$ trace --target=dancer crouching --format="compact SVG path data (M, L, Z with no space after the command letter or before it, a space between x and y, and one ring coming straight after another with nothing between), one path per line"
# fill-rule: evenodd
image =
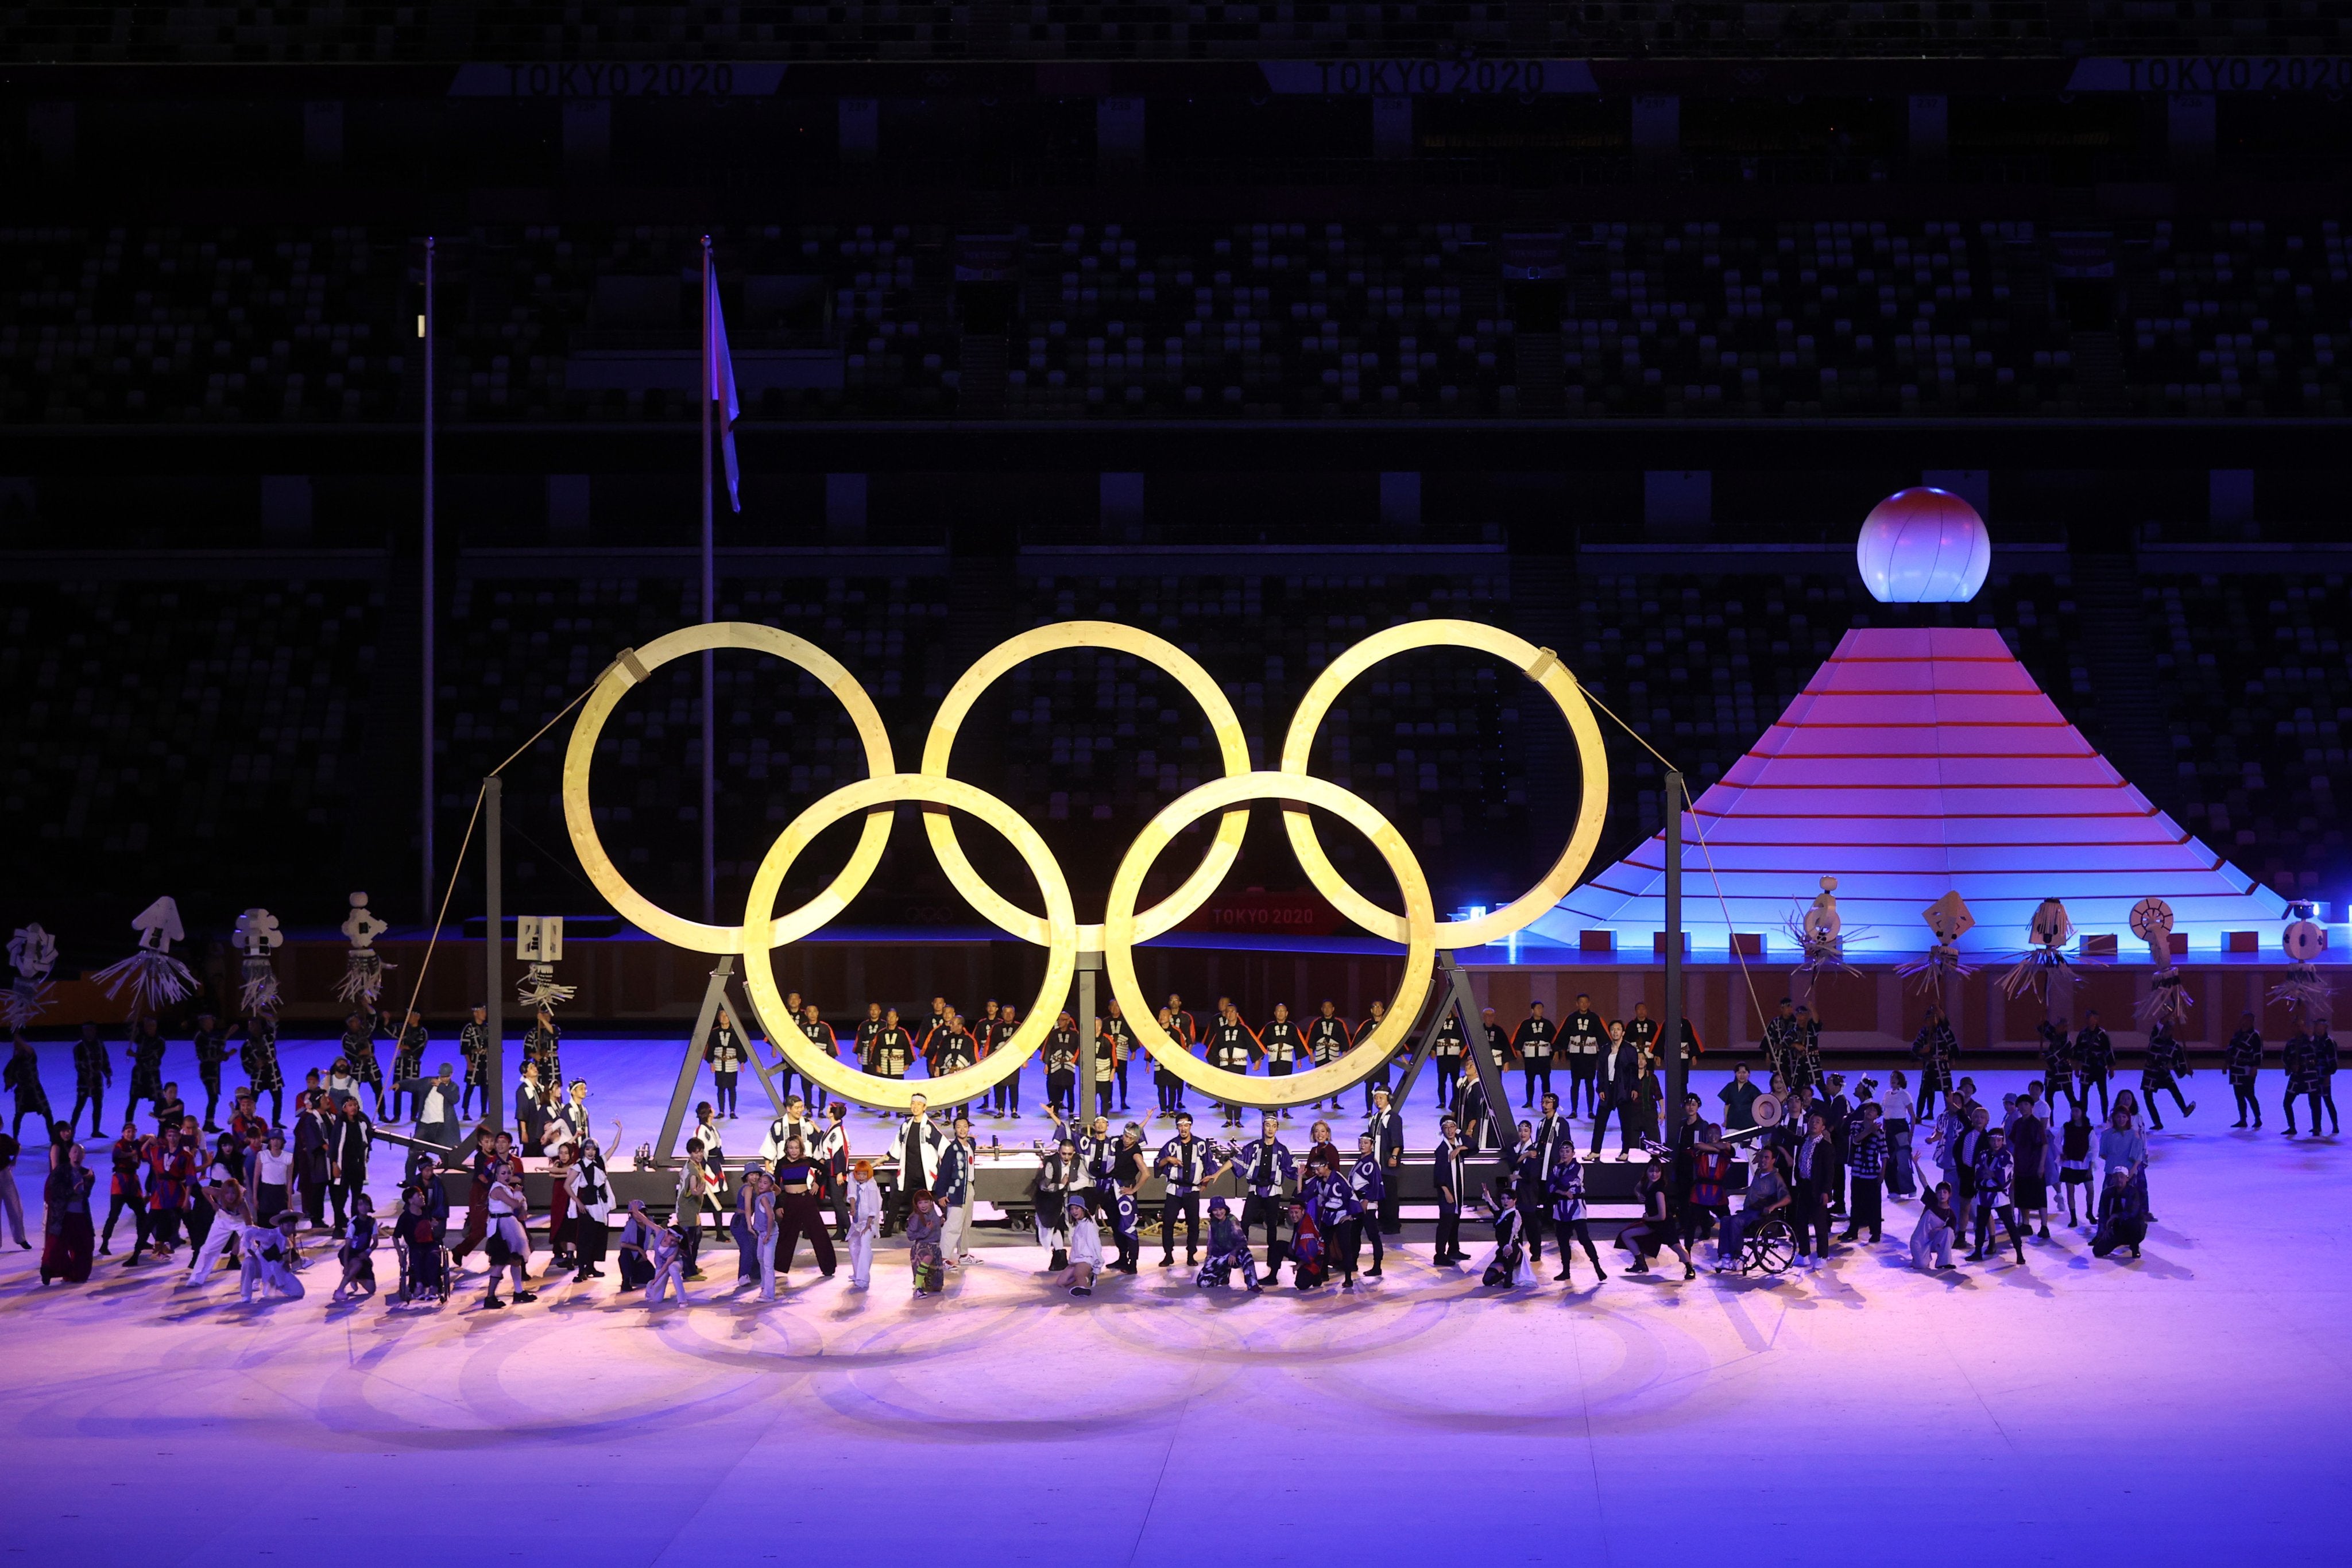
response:
M1498 1200L1491 1187L1482 1191L1480 1207L1493 1219L1496 1245L1479 1268L1483 1283L1492 1288L1518 1288L1534 1286L1538 1281L1528 1260L1524 1239L1524 1218L1517 1205Z
M1067 1264L1056 1277L1056 1282L1066 1285L1072 1297L1091 1297L1094 1283L1102 1270L1102 1250L1100 1230L1085 1197L1074 1196L1067 1200L1066 1224L1067 1234Z
M1207 1256L1196 1277L1197 1288L1225 1287L1234 1270L1238 1270L1248 1290L1255 1294L1262 1291L1245 1232L1235 1223L1225 1197L1213 1197L1209 1206L1209 1244Z

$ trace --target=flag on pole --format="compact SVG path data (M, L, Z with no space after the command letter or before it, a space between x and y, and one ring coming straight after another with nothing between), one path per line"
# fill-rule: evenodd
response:
M740 513L740 478L733 427L740 413L723 319L715 268L706 263L708 340L704 356L709 382L704 395L719 406L725 474L731 510Z

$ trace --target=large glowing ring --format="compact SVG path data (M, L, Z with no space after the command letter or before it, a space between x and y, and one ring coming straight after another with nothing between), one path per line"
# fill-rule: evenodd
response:
M1046 653L1076 648L1105 648L1134 657L1172 676L1199 705L1209 720L1229 777L1249 773L1252 762L1239 719L1222 689L1193 657L1160 636L1116 622L1074 620L1043 626L1018 634L988 652L963 674L943 699L927 737L920 771L925 777L946 778L955 739L972 705L990 685L1013 667ZM1047 923L999 894L984 882L961 851L953 824L943 813L929 812L924 822L935 853L949 879L991 924L1031 944L1045 945ZM1201 863L1180 888L1138 918L1136 940L1146 940L1172 929L1207 900L1239 854L1250 813L1244 809L1227 813ZM1102 925L1079 927L1081 950L1101 951L1105 936Z
M1168 804L1144 827L1120 861L1107 900L1102 953L1114 996L1121 1005L1137 1039L1155 1059L1181 1080L1225 1103L1276 1109L1333 1094L1367 1076L1391 1055L1416 1020L1427 994L1437 943L1433 897L1423 873L1402 836L1371 804L1335 783L1299 774L1260 771L1206 782ZM1139 924L1133 908L1146 873L1177 832L1211 811L1265 798L1326 809L1370 838L1395 875L1405 902L1406 965L1393 1002L1384 1020L1338 1060L1302 1073L1261 1079L1219 1068L1192 1055L1160 1029L1136 977L1132 954Z
M1599 727L1572 674L1552 652L1480 622L1440 619L1402 623L1375 633L1334 657L1303 696L1285 738L1279 768L1285 774L1306 776L1313 741L1322 720L1341 692L1374 664L1405 651L1432 647L1473 649L1511 662L1549 694L1567 720L1576 743L1583 785L1579 820L1562 853L1541 880L1517 900L1478 917L1438 924L1434 944L1450 950L1499 941L1551 910L1574 889L1599 841L1607 805L1607 765ZM1285 824L1291 843L1310 883L1346 917L1373 936L1403 943L1413 929L1410 915L1400 917L1362 896L1341 875L1327 855L1306 812L1285 811Z
M770 1038L792 1065L826 1088L860 1103L905 1110L918 1092L943 1105L975 1098L1020 1070L1055 1026L1076 966L1078 933L1070 891L1056 861L1038 832L1002 800L961 780L894 773L851 784L814 802L792 821L773 843L758 868L747 899L744 930L767 925L783 879L796 858L823 830L850 814L905 800L966 810L1004 836L1020 853L1039 883L1046 907L1048 967L1037 998L1013 1037L974 1066L935 1078L904 1081L868 1074L815 1050L791 1027L770 1027ZM745 984L761 1019L781 1021L787 1017L770 959L764 955L746 964ZM794 940L834 917L847 901L828 891L789 917Z
M588 877L621 915L651 936L691 950L722 955L763 951L797 937L792 929L807 912L826 906L829 913L798 931L813 930L861 890L878 863L891 831L892 814L885 810L869 817L847 863L828 888L800 911L778 919L761 939L747 941L747 927L708 925L675 915L646 899L627 882L604 850L593 821L589 798L594 746L611 713L630 686L646 681L653 670L683 654L714 649L737 649L772 654L819 679L841 701L858 733L871 775L877 779L896 773L887 733L868 694L841 664L823 650L788 632L757 623L732 622L691 626L662 635L640 649L623 651L593 688L575 724L563 763L562 794L568 831Z

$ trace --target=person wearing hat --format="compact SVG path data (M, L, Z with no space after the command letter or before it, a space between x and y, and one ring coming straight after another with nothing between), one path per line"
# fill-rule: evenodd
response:
M1220 1196L1210 1199L1208 1252L1196 1276L1196 1287L1226 1286L1234 1270L1238 1269L1248 1290L1255 1294L1262 1291L1245 1232L1237 1225L1225 1198Z
M406 1094L413 1100L415 1117L415 1134L417 1139L453 1151L462 1140L460 1120L463 1094L453 1076L452 1063L442 1061L432 1078L412 1076L396 1080L395 1094Z
M1071 1297L1091 1297L1094 1281L1103 1270L1100 1228L1085 1197L1074 1195L1066 1200L1066 1221L1068 1238L1066 1263L1056 1277L1056 1282L1066 1285Z

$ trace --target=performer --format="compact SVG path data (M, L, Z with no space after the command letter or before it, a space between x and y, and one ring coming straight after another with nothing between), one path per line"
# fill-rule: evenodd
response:
M1571 1240L1582 1247L1591 1265L1598 1283L1607 1278L1590 1232L1586 1210L1584 1173L1571 1148L1564 1157L1553 1162L1547 1178L1549 1213L1559 1249L1561 1270L1554 1277L1557 1281L1570 1282L1572 1275Z
M1882 1106L1877 1101L1864 1100L1858 1111L1855 1124L1848 1134L1844 1157L1852 1186L1851 1212L1841 1239L1852 1243L1865 1227L1874 1245L1883 1240L1882 1182L1886 1171L1888 1142L1882 1122Z
M1391 1088L1391 1068L1396 1057L1391 1056L1383 1060L1363 1082L1365 1095L1365 1109L1368 1114L1373 1110L1374 1092ZM1368 1015L1354 1032L1354 1038L1360 1041L1366 1039L1384 1022L1386 1016L1386 1004L1375 998L1369 1005ZM1335 1095L1333 1104L1336 1110L1339 1103Z
M125 1052L131 1064L128 1110L133 1112L143 1103L161 1107L163 1063L168 1047L156 1019L151 1016L139 1018Z
M1353 1292L1360 1243L1360 1210L1349 1178L1321 1157L1310 1158L1309 1176L1301 1186L1301 1197L1307 1199L1328 1249L1329 1267L1341 1274L1343 1291Z
M805 1103L799 1093L792 1093L786 1100L782 1114L770 1122L758 1155L762 1162L772 1163L782 1156L787 1141L796 1137L802 1142L804 1150L815 1149L823 1140L823 1129L809 1117Z
M2241 1026L2229 1041L2227 1051L2228 1070L2239 1116L2232 1127L2245 1129L2251 1113L2253 1130L2260 1130L2263 1122L2255 1089L2264 1053L2264 1042L2252 1010L2242 1013Z
M2049 1107L2037 1097L2027 1112L2020 1116L2008 1131L2013 1165L2012 1202L2023 1228L2032 1233L2038 1222L2040 1239L2051 1240L2048 1226L2049 1187L2056 1162L2048 1114Z
M573 1222L574 1282L605 1277L600 1265L607 1254L614 1193L602 1146L594 1138L583 1136L565 1180ZM613 1138L617 1147L622 1134L622 1124L614 1122Z
M1328 998L1321 1001L1318 1017L1307 1025L1308 1052L1312 1066L1319 1068L1339 1060L1352 1049L1353 1038L1345 1020L1337 1016L1335 1003ZM1335 1111L1339 1107L1337 1093L1328 1098L1328 1104ZM1316 1102L1318 1107L1327 1102Z
M1073 1200L1084 1206L1086 1176L1079 1164L1075 1141L1066 1134L1055 1139L1041 1158L1038 1173L1032 1184L1033 1218L1039 1245L1049 1249L1048 1271L1058 1271L1067 1267L1069 1239L1067 1214Z
M68 1138L62 1144L62 1155L53 1163L45 1184L45 1233L39 1275L45 1288L55 1279L72 1283L87 1282L93 1264L90 1197L96 1177L87 1166L84 1147Z
M1380 1217L1387 1203L1390 1189L1389 1165L1379 1155L1373 1134L1369 1130L1360 1134L1356 1158L1345 1174L1358 1211L1356 1239L1370 1239L1373 1264L1363 1275L1369 1280L1383 1277L1384 1240ZM1349 1258L1351 1269L1355 1259L1352 1250ZM1387 1090L1379 1092L1384 1104Z
M788 1140L775 1168L775 1267L778 1273L788 1275L800 1238L806 1236L822 1277L831 1279L838 1267L832 1239L818 1209L821 1168L797 1134Z
M1251 1294L1262 1291L1245 1234L1235 1223L1225 1197L1213 1197L1209 1204L1209 1251L1195 1278L1196 1288L1225 1287L1237 1269Z
M1441 1119L1441 1141L1433 1154L1433 1179L1439 1203L1433 1263L1440 1265L1458 1263L1469 1256L1460 1247L1460 1223L1465 1199L1466 1174L1465 1148L1457 1117L1449 1114Z
M190 1186L196 1173L193 1151L182 1145L179 1127L167 1125L157 1136L144 1141L142 1151L147 1166L146 1186L148 1228L141 1245L151 1246L157 1261L168 1261L176 1252ZM131 1262L139 1257L135 1249Z
M398 1088L411 1098L415 1117L414 1131L418 1141L440 1145L445 1151L454 1151L462 1140L458 1106L462 1091L453 1079L451 1063L439 1063L432 1078L411 1077L398 1082Z
M358 1201L366 1181L369 1155L373 1139L373 1128L358 1100L346 1100L341 1114L329 1118L322 1129L335 1229L343 1230L348 1206Z
M110 1173L108 1213L97 1249L100 1256L110 1255L110 1236L119 1218L128 1211L134 1227L133 1260L146 1245L148 1226L141 1176L144 1161L142 1141L135 1123L127 1113L125 1122L110 1150Z
M549 1007L541 1006L537 1011L535 1021L526 1034L524 1044L525 1061L538 1063L540 1082L559 1092L565 1081L561 1061L562 1030Z
M1237 1008L1227 998L1222 1004L1220 1014L1210 1031L1207 1057L1211 1064L1234 1073L1246 1075L1254 1059L1264 1051L1261 1040L1244 1022ZM1223 1128L1236 1129L1243 1125L1242 1108L1238 1103L1218 1102Z
M36 1119L37 1126L47 1132L54 1119L53 1110L40 1079L37 1054L20 1030L11 1030L11 1055L2 1076L13 1097L15 1113L10 1136L21 1137L23 1120L29 1115Z
M1567 1117L1560 1113L1558 1094L1548 1092L1541 1097L1542 1114L1535 1123L1520 1123L1522 1147L1517 1153L1513 1194L1522 1211L1522 1228L1532 1263L1541 1263L1543 1222L1549 1202L1551 1172L1559 1163L1574 1158L1574 1135Z
M77 1098L73 1112L68 1119L68 1128L78 1123L84 1104L90 1106L90 1128L93 1138L100 1134L105 1090L113 1076L112 1061L96 1022L85 1021L80 1027L80 1034L73 1048L77 1079Z
M850 1214L851 1155L845 1121L846 1105L834 1101L825 1106L826 1124L811 1153L818 1166L821 1194L835 1210L836 1225L833 1239L838 1243L846 1244Z
M194 1253L184 1284L198 1285L207 1282L243 1227L251 1225L253 1218L244 1187L225 1160L216 1156L205 1173L206 1197L212 1210L212 1222Z
M1255 1037L1265 1061L1268 1077L1292 1076L1301 1060L1311 1060L1311 1050L1305 1033L1291 1018L1286 1003L1278 1003L1274 1007L1272 1018Z
M885 1011L881 1030L875 1035L872 1045L872 1071L877 1076L893 1081L903 1080L916 1057L916 1043L910 1031L904 1026L897 1010L890 1008Z
M890 1153L897 1165L896 1223L902 1227L919 1192L929 1192L939 1169L945 1138L939 1125L930 1118L926 1096L912 1095L907 1120L893 1136Z
M2299 1096L2308 1100L2313 1135L2319 1136L2321 1080L2316 1040L2306 1029L2299 1028L2285 1042L2282 1051L2286 1086L2282 1106L2285 1121L2285 1135L2292 1137L2297 1134L2294 1103Z
M1655 1091L1650 1074L1654 1059L1633 1032L1633 1025L1614 1019L1608 1025L1610 1051L1602 1064L1601 1103L1594 1117L1591 1152L1598 1156L1611 1113L1618 1117L1622 1159L1629 1156L1637 1139L1655 1132ZM1649 1022L1654 1036L1655 1021L1637 1019L1635 1023Z
M1522 1239L1523 1218L1518 1206L1497 1200L1491 1191L1484 1195L1481 1206L1494 1221L1495 1246L1479 1266L1483 1284L1490 1288L1527 1288L1538 1283Z
M1928 1123L1935 1115L1935 1104L1938 1092L1949 1097L1952 1087L1951 1061L1959 1051L1957 1038L1938 1007L1931 1003L1926 1009L1922 1026L1912 1044L1911 1052L1921 1064L1917 1110L1920 1121Z
M968 1245L977 1176L977 1147L968 1115L959 1114L953 1121L953 1134L943 1149L932 1189L944 1217L940 1243L946 1268L961 1269L974 1255Z
M943 1223L937 1200L928 1189L917 1193L905 1220L905 1228L909 1243L909 1260L917 1299L940 1293L944 1289L944 1263L940 1243Z
M1328 1281L1328 1255L1319 1227L1302 1189L1301 1196L1289 1205L1287 1218L1291 1239L1287 1253L1294 1265L1294 1287L1302 1291L1318 1288Z
M748 1054L747 1043L724 1007L719 1009L704 1047L703 1059L711 1068L715 1092L716 1113L732 1120L738 1115L740 1074Z
M1554 1024L1545 1017L1544 1003L1538 1001L1530 1003L1529 1015L1516 1030L1509 1043L1512 1052L1519 1059L1526 1087L1522 1108L1535 1104L1538 1078L1546 1094L1551 1093L1551 1061L1554 1040Z
M284 1299L300 1300L306 1294L303 1285L292 1270L298 1256L294 1233L299 1218L291 1210L278 1216L277 1223L247 1227L239 1239L242 1255L239 1302L245 1305L264 1299L273 1291Z
M1796 1149L1791 1167L1791 1184L1795 1192L1796 1267L1809 1269L1829 1258L1831 1246L1832 1184L1838 1179L1837 1155L1824 1113L1815 1110L1806 1119L1804 1136Z
M981 1061L979 1041L960 1015L950 1009L940 1030L936 1032L932 1071L933 1076L944 1076L973 1067ZM968 1116L971 1109L970 1102L957 1105L950 1114L950 1121Z
M1989 1126L1974 1160L1974 1242L1968 1260L1981 1261L1993 1240L1991 1220L1997 1214L2007 1229L2019 1264L2025 1263L2021 1227L2011 1197L2015 1166L2002 1128ZM2086 1016L2086 1029L2096 1019L2095 1013Z
M1786 1073L1791 1085L1798 1088L1808 1089L1822 1081L1822 1066L1820 1022L1808 1005L1800 1005L1795 1010L1795 1029Z
M524 1305L537 1299L526 1287L526 1274L530 1250L525 1222L528 1212L519 1165L500 1162L492 1172L487 1196L488 1223L485 1240L489 1262L488 1285L483 1304L486 1309L499 1309L508 1304L497 1295L501 1270L512 1273L512 1301Z
M540 1158L545 1155L549 1123L552 1108L549 1095L561 1093L560 1088L541 1083L540 1062L527 1059L523 1064L521 1077L513 1097L514 1114L524 1156Z
M1738 1213L1722 1213L1718 1222L1716 1273L1738 1270L1743 1237L1771 1215L1788 1209L1791 1201L1789 1187L1778 1172L1776 1157L1769 1148L1757 1150Z
M2158 1092L2169 1092L2184 1119L2194 1113L2196 1103L2184 1101L2177 1080L2193 1074L2185 1046L2175 1038L2168 1021L2158 1018L2150 1028L2144 1061L2140 1088L2153 1130L2161 1131L2163 1127L2156 1100Z
M674 1228L649 1221L646 1229L646 1261L651 1272L645 1290L647 1307L660 1304L666 1296L673 1295L678 1305L687 1304L684 1239Z
M1756 1126L1753 1112L1754 1103L1763 1092L1762 1087L1753 1083L1748 1063L1735 1063L1732 1080L1718 1090L1717 1096L1725 1105L1724 1125L1735 1133L1747 1131Z
M799 1016L798 1028L813 1051L828 1059L839 1060L840 1041L829 1025L824 1023L817 1003L808 1002L803 1004ZM814 1076L803 1071L799 1073L803 1092L809 1104L822 1104L826 1091Z
M459 1109L460 1117L469 1113L477 1092L480 1094L486 1113L488 1108L487 1086L489 1070L490 1039L485 1006L472 1008L470 1021L461 1029L460 1051L466 1069Z
M413 1095L404 1087L406 1083L422 1077L424 1056L429 1043L429 1036L419 1012L413 1009L407 1012L397 1040L391 1073L393 1083L393 1121L397 1122L409 1119L410 1114L421 1113Z
M2071 1103L2080 1102L2082 1089L2076 1079L2074 1050L2064 1017L2053 1017L2037 1027L2042 1041L2042 1055L2043 1081L2054 1103L2062 1092Z
M848 1247L854 1288L863 1291L870 1288L874 1248L885 1220L882 1191L874 1178L873 1162L862 1158L854 1163L848 1199Z
M1058 1113L1075 1115L1076 1075L1079 1051L1079 1036L1075 1018L1066 1009L1061 1012L1045 1042L1046 1076L1049 1109Z
M2318 1133L2318 1113L2323 1107L2328 1112L2331 1134L2340 1134L2340 1122L2332 1094L2332 1081L2338 1068L2339 1051L2331 1033L2328 1019L2322 1018L2315 1021L2314 1055L2316 1086L2311 1105L2314 1134Z
M1466 1047L1460 1019L1454 1007L1442 1007L1430 1046L1431 1063L1437 1081L1438 1103L1441 1111L1455 1103L1460 1095L1460 1079L1465 1063Z
M930 1013L919 1029L918 1053L923 1061L930 1076L939 1076L937 1053L944 1039L950 1018L953 1011L944 997L934 997Z
M1260 1136L1231 1149L1228 1166L1238 1173L1246 1191L1240 1224L1245 1241L1250 1228L1263 1222L1265 1230L1267 1268L1270 1274L1279 1267L1284 1251L1279 1222L1286 1206L1284 1192L1285 1185L1295 1180L1297 1168L1291 1151L1277 1137L1277 1115L1271 1111L1262 1113Z
M1626 1271L1632 1274L1650 1273L1649 1260L1661 1249L1672 1249L1685 1265L1685 1281L1696 1278L1696 1270L1689 1251L1677 1237L1675 1225L1670 1216L1669 1182L1665 1162L1654 1155L1637 1184L1636 1196L1643 1207L1642 1218L1620 1231L1617 1245L1633 1255ZM1564 1243L1561 1249L1563 1262L1567 1261L1568 1250Z
M1072 1197L1067 1205L1065 1219L1068 1239L1068 1258L1056 1281L1066 1286L1072 1297L1091 1297L1094 1281L1102 1270L1102 1250L1099 1228L1084 1197Z
M467 1219L457 1245L451 1249L453 1262L461 1266L470 1249L482 1244L488 1234L488 1203L491 1176L498 1160L492 1134L488 1129L477 1132L474 1150L466 1163L468 1176ZM263 1213L261 1203L256 1202L257 1218ZM497 1140L505 1141L505 1134L497 1134Z
M377 1055L373 1031L367 1019L360 1013L354 1012L347 1016L339 1046L342 1060L347 1063L355 1081L373 1089L376 1119L383 1120L386 1115L382 1066Z
M1598 1094L1602 1050L1606 1040L1605 1025L1600 1015L1591 1009L1588 993L1577 993L1575 1009L1560 1023L1560 1048L1570 1074L1570 1089L1566 1113L1575 1115L1581 1094L1586 1114L1599 1114Z
M1140 1134L1132 1123L1123 1131L1120 1142L1110 1161L1111 1178L1108 1216L1112 1223L1118 1259L1109 1267L1131 1276L1138 1272L1140 1249L1139 1209L1137 1194L1140 1173L1139 1162Z
M869 1001L866 1016L857 1024L855 1033L855 1047L857 1062L862 1070L870 1074L878 1073L874 1049L876 1042L887 1025L882 1004L877 1001Z
M1364 1135L1373 1140L1373 1153L1382 1170L1381 1196L1370 1224L1377 1235L1400 1235L1398 1177L1405 1140L1405 1125L1402 1114L1391 1107L1390 1089L1382 1085L1373 1091L1374 1108Z
M1769 1077L1790 1071L1797 1050L1799 1028L1791 998L1785 996L1780 999L1776 1015L1767 1022L1760 1045Z
M1109 1113L1115 1076L1118 1109L1123 1112L1128 1109L1129 1061L1133 1043L1129 1030L1116 998L1108 1004L1108 1015L1097 1019L1097 1046L1093 1056L1096 1111L1104 1115Z
M1009 1074L992 1087L993 1114L1016 1118L1021 1114L1021 1080L1026 1063L1024 1068ZM1016 1007L1008 1003L999 1008L994 1039L983 1054L1008 1048L1020 1025Z
M1183 1222L1188 1267L1197 1266L1201 1208L1200 1190L1223 1168L1217 1161L1216 1146L1193 1136L1193 1118L1187 1113L1177 1116L1177 1134L1160 1147L1153 1167L1165 1180L1160 1223L1163 1247L1162 1268L1171 1267L1176 1223L1180 1215Z
M2111 1039L2099 1023L2100 1015L2095 1009L2085 1012L2084 1026L2074 1040L2074 1054L2076 1067L2081 1076L2083 1093L2086 1102L2091 1089L2095 1084L2098 1091L2104 1117L2108 1109L2108 1083L2116 1065L2116 1056Z
M1909 1244L1914 1267L1923 1271L1930 1269L1930 1258L1934 1258L1933 1269L1942 1271L1956 1268L1951 1249L1964 1224L1950 1184L1939 1183L1923 1199L1922 1209Z
M338 1250L338 1260L341 1268L341 1279L329 1301L338 1305L375 1294L376 1285L372 1255L377 1238L377 1221L363 1191L352 1206L348 1223L338 1222L343 1237Z

